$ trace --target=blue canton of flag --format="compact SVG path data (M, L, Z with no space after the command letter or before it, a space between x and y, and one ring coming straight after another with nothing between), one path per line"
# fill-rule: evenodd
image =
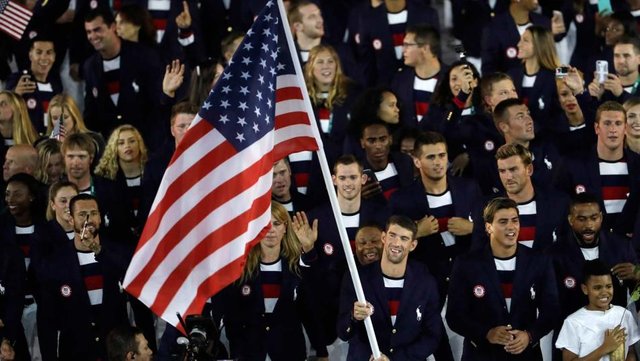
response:
M294 68L286 41L282 23L276 13L277 7L271 0L267 5L267 11L256 18L254 25L247 33L243 42L239 47L200 111L199 115L213 124L238 151L247 147L274 129L276 77L280 75L295 74Z

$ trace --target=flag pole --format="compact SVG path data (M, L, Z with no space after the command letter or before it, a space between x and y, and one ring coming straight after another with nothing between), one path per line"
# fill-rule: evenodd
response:
M311 127L319 147L317 153L323 177L338 230L351 277L358 301L366 304L366 302L354 257L340 210L337 197L333 190L334 186L331 178L331 174L326 156L323 149L319 131L317 125L314 112L311 104L299 59L290 29L287 15L282 0L277 0L290 53L298 80L299 81L305 107L311 123ZM378 358L381 356L372 322L370 317L366 317L364 320L365 327L374 359Z

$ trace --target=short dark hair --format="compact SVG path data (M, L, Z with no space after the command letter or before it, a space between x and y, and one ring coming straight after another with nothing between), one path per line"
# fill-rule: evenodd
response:
M582 283L586 285L590 277L595 276L602 276L607 275L611 276L611 272L610 268L599 259L595 259L593 260L588 260L584 262L583 269L583 279Z
M515 209L519 216L519 210L518 212L517 204L514 200L504 197L498 197L491 200L485 207L483 213L483 218L486 223L492 223L497 212L502 209Z
M170 119L171 125L173 125L175 121L175 117L179 114L190 114L197 115L199 110L198 106L190 102L185 100L186 101L181 101L177 103L171 108L171 112Z
M85 23L93 21L100 17L104 20L103 21L107 26L111 26L115 21L114 16L110 9L103 7L98 7L91 10L84 16L84 21Z
M423 23L418 24L410 25L406 28L405 34L411 33L415 35L415 41L420 45L429 45L430 52L437 57L440 57L441 50L440 47L440 34L438 30L434 27L430 25Z
M416 223L406 216L402 215L392 215L387 221L385 229L385 232L387 232L391 225L396 225L408 230L412 232L412 239L416 239L417 233L417 227Z
M93 195L84 193L80 193L75 196L69 201L69 205L70 213L73 214L74 212L74 207L77 201L94 201L98 207L98 211L99 209L99 204L97 198Z
M350 154L345 154L341 156L335 161L333 168L333 174L335 174L337 170L337 166L340 165L347 165L356 164L358 167L361 174L363 171L363 166L362 164L354 155Z
M597 204L600 208L601 199L595 194L587 192L583 192L576 194L572 195L570 200L569 207L569 212L571 213L575 206L583 204Z
M365 122L361 124L359 140L363 138L365 129L369 127L376 126L383 126L391 136L391 132L389 128L389 124L381 120L375 120L373 121Z
M422 152L422 145L433 145L443 143L447 149L447 145L445 137L441 134L437 132L429 131L425 131L427 132L422 132L418 134L415 138L414 146L413 151L413 155L416 157L420 157Z
M499 124L508 122L509 118L508 110L514 106L525 105L523 99L519 98L509 98L503 100L497 104L493 112L493 116L494 124L498 131L502 134L502 132L500 129Z
M132 352L137 355L138 347L138 343L136 340L136 336L143 333L140 329L136 327L128 325L121 325L111 330L107 336L106 343L107 352L109 361L119 361L126 360L128 353Z
M603 103L597 108L595 121L597 124L600 120L602 112L609 111L616 112L620 112L624 115L625 119L625 123L626 121L626 111L623 106L623 105L615 101L606 101Z
M35 43L38 42L49 42L55 45L54 41L53 38L46 34L39 34L30 40L30 49L33 49ZM54 47L54 53L55 51L55 46Z
M615 45L632 45L634 49L634 51L636 55L640 55L640 39L636 36L631 36L626 34L621 36L618 40ZM635 19L634 22L635 24Z

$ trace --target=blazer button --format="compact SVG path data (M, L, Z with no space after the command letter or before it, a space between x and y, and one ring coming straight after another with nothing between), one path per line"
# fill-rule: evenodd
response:
M265 327L266 331L269 331L271 329L269 328L271 327L267 326Z
M349 332L351 331L351 329L349 326L346 331Z
M99 342L100 340L99 336L98 338L97 336L95 339L96 342Z
M389 351L391 353L395 352L394 351L392 347Z
M395 334L397 333L397 331L394 327L394 329L392 329L392 333Z

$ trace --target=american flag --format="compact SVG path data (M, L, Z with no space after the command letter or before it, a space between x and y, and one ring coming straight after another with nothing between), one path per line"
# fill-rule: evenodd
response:
M33 14L31 11L21 5L9 0L0 0L0 29L17 40L20 40Z
M270 207L273 163L293 152L319 149L305 108L301 83L296 74L278 6L270 0L249 31L175 152L162 181L134 256L126 274L124 285L127 291L172 325L177 326L176 312L185 315L200 313L207 299L239 277L244 265L246 251L261 240L269 229L271 216Z

